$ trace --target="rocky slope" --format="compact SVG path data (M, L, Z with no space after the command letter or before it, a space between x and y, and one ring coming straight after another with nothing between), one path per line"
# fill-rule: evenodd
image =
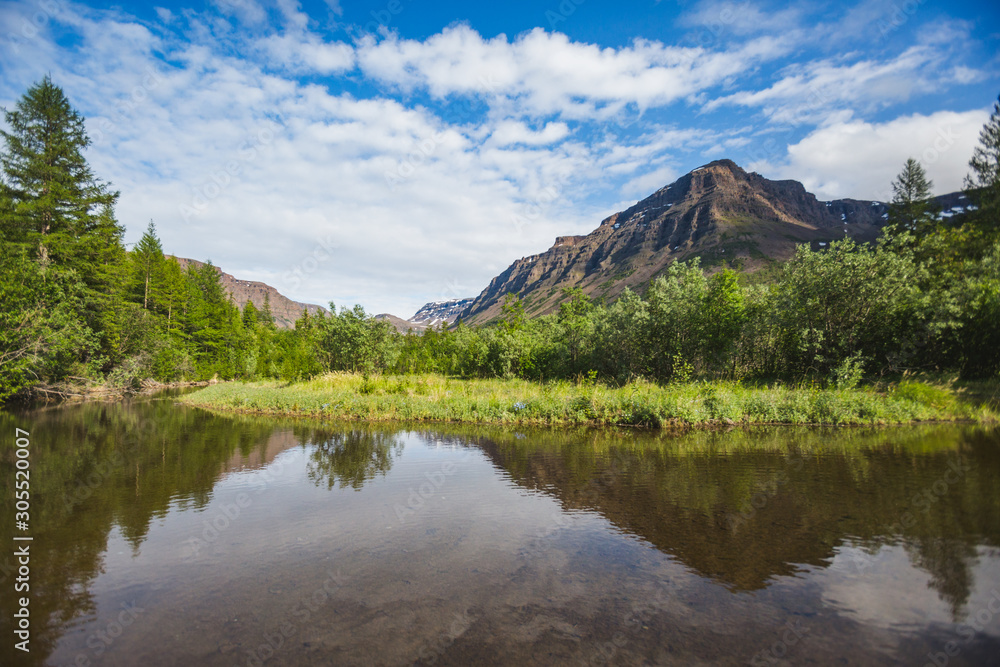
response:
M473 302L475 298L465 298L431 302L424 305L409 319L410 322L427 326L436 326L443 322L454 323L458 318Z
M810 243L815 248L847 235L862 241L874 240L889 214L886 203L850 199L822 202L795 180L775 181L745 171L730 160L719 160L696 169L627 209L604 220L589 235L558 237L550 250L515 261L488 286L463 313L463 320L480 323L497 316L505 294L512 291L523 298L528 315L546 314L557 308L563 288L577 286L592 297L616 298L627 286L638 291L674 261L700 257L702 265L711 269L725 264L752 271L791 257L797 244Z
M399 331L404 333L409 330L422 331L430 327L436 327L445 322L450 323L456 322L458 318L473 302L474 298L465 298L431 302L424 305L410 318L406 320L387 313L376 315L374 318L388 320Z
M258 308L262 308L265 301L265 295L269 300L271 309L276 325L281 328L294 328L295 321L301 317L304 309L313 315L319 312L327 313L326 309L317 305L298 302L292 300L279 293L276 288L261 282L242 280L222 271L219 267L215 267L221 276L221 284L226 292L241 309L248 299ZM199 267L204 266L203 262L185 258L175 257L183 271L189 266Z

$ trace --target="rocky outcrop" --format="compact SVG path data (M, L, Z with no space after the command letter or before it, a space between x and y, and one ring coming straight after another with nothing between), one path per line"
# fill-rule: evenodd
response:
M703 265L712 271L724 265L751 271L791 257L797 244L810 243L815 247L846 235L864 241L874 240L889 214L885 203L849 199L821 202L796 180L773 181L745 171L730 160L719 160L694 170L627 209L605 219L589 235L558 237L550 250L515 261L484 290L462 314L465 321L482 322L497 316L506 293L519 294L530 316L555 311L566 287L579 287L593 298L615 299L626 287L639 291L672 262L699 257Z
M213 267L220 273L220 281L225 291L241 310L248 300L259 309L263 308L265 300L269 300L270 306L276 325L281 328L294 328L295 321L302 316L303 311L308 311L311 316L321 312L325 314L329 311L318 305L296 302L279 293L276 288L261 282L242 280L222 271L219 267ZM190 266L199 267L204 266L203 262L185 258L175 257L183 270Z

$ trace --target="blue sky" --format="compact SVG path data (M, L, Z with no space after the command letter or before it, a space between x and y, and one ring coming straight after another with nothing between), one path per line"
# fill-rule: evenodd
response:
M625 3L594 0L488 3L387 0L362 2L263 0L104 5L42 0L0 3L0 103L9 109L28 86L49 72L85 118L93 143L87 154L96 173L122 191L118 214L132 243L152 218L169 253L212 261L240 278L265 281L292 298L410 316L426 301L476 295L514 259L546 250L558 235L589 233L600 221L709 160L727 157L770 178L795 178L821 198L889 199L889 183L907 157L921 159L939 193L960 189L971 151L1000 89L1000 13L995 4L889 0L856 4L693 1Z

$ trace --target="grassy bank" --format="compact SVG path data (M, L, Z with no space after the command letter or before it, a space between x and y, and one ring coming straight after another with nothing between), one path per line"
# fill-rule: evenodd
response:
M716 423L881 424L921 421L995 420L996 416L988 407L973 405L949 389L909 380L883 388L835 389L782 386L745 386L734 383L692 383L662 387L648 382L635 382L619 387L561 381L534 383L521 380L462 380L433 375L375 376L334 373L292 385L275 382L217 384L180 398L185 403L211 409L255 414L320 416L333 419L384 421L390 420L546 424L638 425L657 426Z

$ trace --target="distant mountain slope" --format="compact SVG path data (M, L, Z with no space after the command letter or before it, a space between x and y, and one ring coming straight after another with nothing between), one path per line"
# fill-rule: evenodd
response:
M703 267L712 268L726 263L750 271L790 258L797 244L810 243L816 248L845 235L863 241L874 240L888 217L888 206L883 202L845 199L822 203L795 180L773 181L745 171L730 160L719 160L694 170L622 212L609 216L589 235L558 237L550 250L515 261L488 286L463 313L464 321L480 323L498 316L505 294L516 293L524 300L528 315L551 313L560 303L562 288L579 286L588 296L614 299L627 287L639 291L672 262L700 256ZM938 198L943 206L961 208L960 193Z
M475 298L465 298L431 302L426 304L417 311L408 321L427 326L436 326L443 322L454 323L458 318L473 302Z
M382 313L374 316L375 320L387 320L399 333L405 333L410 330L417 332L421 332L427 328L425 325L419 324L409 321L388 313Z
M311 316L319 312L328 313L323 307L313 304L307 304L293 301L278 292L276 288L261 282L241 280L215 267L221 276L221 283L226 293L230 295L237 306L242 308L248 299L258 308L262 308L265 301L265 294L269 298L271 310L277 326L281 328L294 328L295 321L301 317L303 310L307 310ZM200 267L205 263L190 259L175 257L183 271L189 266Z
M435 327L445 322L452 323L456 322L458 318L474 300L473 298L465 298L430 302L421 307L412 317L406 320L387 313L383 313L375 316L376 319L384 319L389 321L401 332L405 332L411 329L415 331L422 331L429 327Z

